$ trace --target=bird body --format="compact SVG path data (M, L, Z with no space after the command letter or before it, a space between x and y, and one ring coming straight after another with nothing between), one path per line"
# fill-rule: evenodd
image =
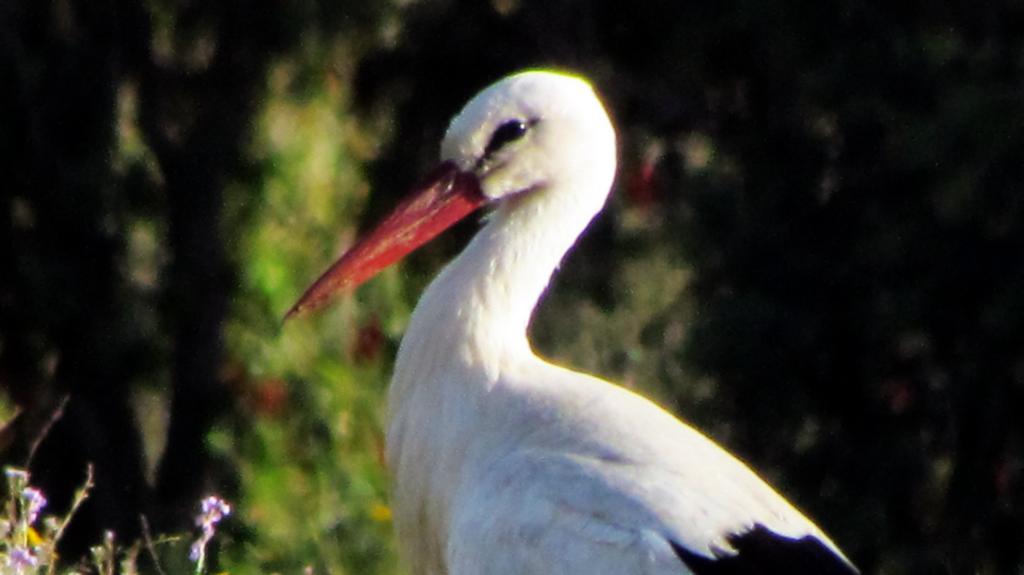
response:
M532 312L560 261L606 201L615 172L615 134L602 105L584 80L550 72L532 71L511 76L482 91L452 122L441 149L447 168L425 188L424 200L410 200L380 227L393 237L412 222L434 217L438 197L457 215L479 205L495 205L489 220L464 251L427 288L413 314L398 354L389 395L388 463L395 479L393 508L400 546L415 575L526 574L586 573L590 574L857 573L835 545L813 524L732 455L649 400L602 379L555 365L535 355L526 336ZM434 236L415 231L397 234L399 246L372 236L364 255L345 256L310 289L292 312L317 305L350 276L362 277L366 258L382 266Z
M812 534L833 549L829 540L742 464L699 433L637 394L592 377L540 361L503 373L490 389L464 390L465 379L437 381L433 414L396 415L389 433L389 460L396 478L395 507L400 539L413 549L412 562L414 573L570 573L586 564L588 573L687 574L672 544L712 557L735 552L727 536L751 530L756 525L771 525L775 532L795 539ZM466 405L479 406L469 414Z

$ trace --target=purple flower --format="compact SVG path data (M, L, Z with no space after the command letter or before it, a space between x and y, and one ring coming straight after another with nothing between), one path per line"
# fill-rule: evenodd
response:
M216 496L208 496L201 501L201 513L196 519L196 524L204 529L211 528L215 525L232 511L228 503Z
M5 566L11 573L20 574L28 570L35 568L38 564L38 559L27 549L20 547L15 547L9 554L5 562Z
M47 505L47 500L40 490L31 487L27 487L22 490L21 494L25 507L24 507L27 518L30 525L35 523L39 513Z
M190 551L190 559L200 565L196 572L200 571L205 560L205 548L214 535L216 524L231 513L231 508L228 503L216 496L208 496L201 501L201 513L195 519L196 525L201 528L202 534L192 545Z

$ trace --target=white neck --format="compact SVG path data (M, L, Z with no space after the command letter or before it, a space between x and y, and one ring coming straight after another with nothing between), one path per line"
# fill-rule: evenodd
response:
M528 361L533 355L526 335L533 310L563 257L602 206L606 195L588 190L558 190L540 189L506 199L468 246L429 286L415 309L397 358L391 392L392 409L397 413L411 386L441 384L434 375L468 372L473 377L459 378L463 384L486 386L495 383L503 368L511 362ZM602 185L607 190L607 179L599 183L589 178L576 186Z

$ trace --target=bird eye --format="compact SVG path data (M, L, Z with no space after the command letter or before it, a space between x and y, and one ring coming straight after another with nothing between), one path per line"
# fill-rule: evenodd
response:
M526 121L517 119L508 121L500 125L494 132L484 151L484 157L487 158L508 144L521 138L525 135L529 128L537 122L533 121Z

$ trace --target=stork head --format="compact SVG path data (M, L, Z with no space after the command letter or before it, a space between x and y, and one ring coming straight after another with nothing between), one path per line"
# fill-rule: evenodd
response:
M597 212L605 201L615 169L615 136L609 117L589 84L581 78L548 71L527 71L508 76L480 92L452 120L441 146L441 164L388 216L323 274L289 311L286 317L324 305L334 293L354 288L480 207L497 204L516 196L566 194L571 202L588 204L590 215Z
M483 195L493 202L523 192L562 189L561 182L582 183L599 176L607 181L601 190L590 187L603 203L615 166L615 134L605 110L588 83L579 77L545 71L526 71L504 78L476 95L451 122L442 144L441 158L456 164L461 171L472 173L478 179Z

